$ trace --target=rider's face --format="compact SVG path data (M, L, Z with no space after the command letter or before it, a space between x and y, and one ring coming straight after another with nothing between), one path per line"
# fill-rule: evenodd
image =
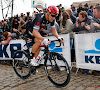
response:
M49 15L49 21L51 22L58 16L52 13L50 14Z

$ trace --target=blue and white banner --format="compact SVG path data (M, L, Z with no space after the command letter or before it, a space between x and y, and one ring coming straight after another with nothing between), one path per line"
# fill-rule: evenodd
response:
M8 45L1 45L0 43L0 60L8 60L13 58L14 54L17 50L22 50L24 45L25 45L25 41L20 39L21 40L11 40Z
M49 46L50 47L50 51L53 52L57 52L64 56L64 57L68 63L70 67L71 65L71 56L70 52L71 54L70 49L70 35L68 34L61 34L63 35L58 35L63 38L64 38L64 46L62 45L59 47L55 47L58 46L59 46L59 42L51 42ZM50 36L45 38L52 40L57 40L57 38L53 36ZM42 51L40 54L40 56L42 52L43 53ZM59 62L60 64L60 59ZM42 63L43 63L43 62L42 61Z
M100 33L90 33L86 34L75 34L75 45L76 59L76 67L79 68L87 69L98 70L100 71Z
M8 60L13 58L14 54L17 50L23 50L23 48L25 45L25 41L20 39L18 40L11 40L9 44L7 45L1 45L0 43L0 60ZM58 46L59 46L59 42L51 42L49 46L50 47L50 51L53 52L57 52L64 56L64 57L68 63L70 67L71 65L71 61L70 46L70 38L69 34L64 34L62 35L58 35L63 38L64 38L64 46L62 45L59 47L55 47ZM52 40L56 40L58 39L53 36L50 36L45 38ZM43 53L43 52L42 50L40 53L40 57ZM21 54L18 58L22 58ZM59 62L60 64L60 59Z

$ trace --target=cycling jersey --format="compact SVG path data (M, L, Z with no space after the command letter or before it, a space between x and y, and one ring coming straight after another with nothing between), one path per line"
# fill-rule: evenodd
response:
M34 19L34 20L27 22L26 27L26 34L34 41L34 36L32 33L33 31L33 29L38 30L42 29L40 28L45 28L43 29L47 30L47 26L53 28L55 28L55 20L54 20L51 22L47 21L45 17L45 13L41 13L37 14L35 18ZM33 38L33 39L32 39L32 38Z
M50 26L51 28L55 28L55 20L54 20L51 22L50 23L47 19L46 21L45 14L46 13L41 13L37 14L35 19L33 21L34 24L32 25L34 25L33 28L33 29L38 30L42 28L47 29L47 26Z

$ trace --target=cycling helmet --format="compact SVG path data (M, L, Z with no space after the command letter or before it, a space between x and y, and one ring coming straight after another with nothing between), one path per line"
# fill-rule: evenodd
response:
M59 15L59 9L57 7L53 6L49 6L47 9L48 12L49 10L49 12L57 15L58 13Z

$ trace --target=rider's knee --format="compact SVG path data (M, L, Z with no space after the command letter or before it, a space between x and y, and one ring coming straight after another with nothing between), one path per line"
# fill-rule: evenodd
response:
M36 43L39 45L40 45L42 41L40 40L39 39Z
M41 48L41 47L39 47L38 49L40 52Z

